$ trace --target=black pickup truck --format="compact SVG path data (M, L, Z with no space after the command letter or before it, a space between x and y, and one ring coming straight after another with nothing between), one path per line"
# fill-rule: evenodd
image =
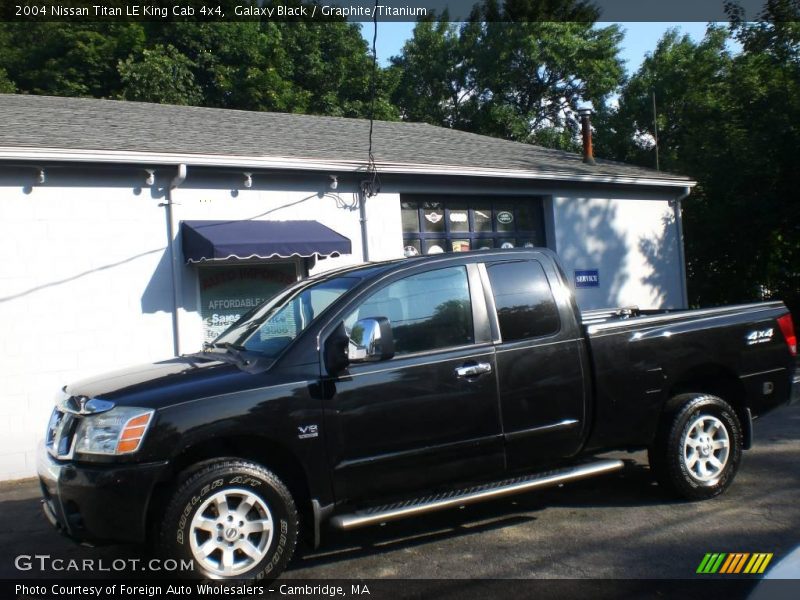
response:
M87 543L153 541L168 557L194 560L196 575L213 578L273 578L288 565L301 529L315 545L324 526L345 530L611 472L624 467L621 461L594 457L610 449L648 449L652 471L666 490L692 500L710 498L728 488L753 437L753 419L788 401L798 383L794 374L797 343L790 314L782 303L774 302L692 311L612 310L580 313L555 254L543 248L459 253L363 265L330 272L298 282L241 318L203 351L69 385L60 392L40 453L39 469L45 514L63 533Z

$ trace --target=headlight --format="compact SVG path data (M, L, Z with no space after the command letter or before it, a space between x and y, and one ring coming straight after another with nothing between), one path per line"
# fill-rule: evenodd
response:
M126 454L136 452L139 448L151 421L154 411L146 409L131 407L116 407L105 413L88 416L81 419L76 431L76 440L75 451L80 453L110 455Z

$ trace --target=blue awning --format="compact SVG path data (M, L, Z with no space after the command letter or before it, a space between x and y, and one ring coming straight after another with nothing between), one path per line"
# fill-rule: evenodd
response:
M185 260L189 263L235 259L309 257L328 257L351 253L351 240L317 222L308 220L289 221L239 220L235 221L181 221L182 246Z

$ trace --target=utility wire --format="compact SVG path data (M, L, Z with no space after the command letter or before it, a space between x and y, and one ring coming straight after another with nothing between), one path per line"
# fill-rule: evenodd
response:
M367 170L366 168L367 178L361 184L362 191L366 197L371 197L377 195L380 191L380 181L375 162L373 151L373 135L375 108L376 88L376 80L378 67L376 46L378 21L377 18L379 0L376 0L373 15L373 32L372 47L373 65L370 86L369 132L368 153Z

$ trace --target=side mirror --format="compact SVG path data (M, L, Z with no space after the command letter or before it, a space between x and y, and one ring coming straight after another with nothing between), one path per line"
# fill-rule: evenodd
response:
M347 355L350 362L371 362L389 359L394 356L394 344L390 322L386 317L364 318L355 323L351 332Z
M348 354L348 345L350 342L345 329L343 321L336 328L328 338L325 343L324 352L324 360L326 369L330 375L336 375L345 369L349 363Z

